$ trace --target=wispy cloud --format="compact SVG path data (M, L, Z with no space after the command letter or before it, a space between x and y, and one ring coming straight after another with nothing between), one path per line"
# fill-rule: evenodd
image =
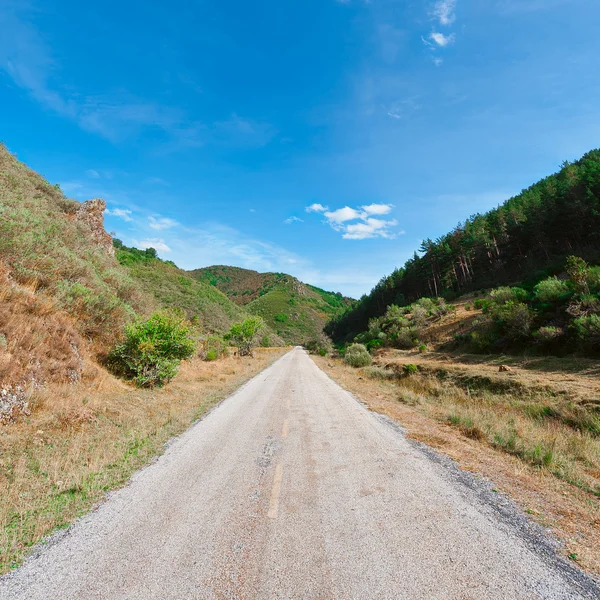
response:
M240 117L235 114L225 121L216 121L211 125L192 120L181 108L147 100L134 95L123 89L107 90L92 95L75 89L71 82L61 82L61 69L51 50L31 22L27 4L3 3L0 12L0 71L4 71L18 86L28 91L31 96L45 108L74 121L84 130L101 136L114 143L152 132L156 134L156 144L163 153L213 143L247 147L263 147L277 134L277 130L270 124ZM88 177L96 178L102 174L95 170L88 170Z
M161 230L170 229L178 226L180 224L175 220L167 217L153 216L148 216L149 223L149 227L155 230Z
M287 224L300 223L304 222L303 220L296 216L292 216L284 220L284 223Z
M278 132L271 124L246 118L243 118L234 113L230 118L224 121L218 121L213 124L212 131L214 142L243 147L254 147L258 148L266 145L276 136Z
M443 48L451 44L455 41L455 36L452 34L446 35L440 32L432 32L429 37L434 43Z
M323 205L319 203L315 203L305 208L305 211L309 213L312 212L323 213L328 210L328 207Z
M172 252L172 249L165 243L164 239L160 238L149 238L143 240L134 242L134 245L138 248L142 249L153 248L158 251L168 253Z
M101 176L99 172L93 169L88 169L90 170L86 170L85 173L89 178L95 179L99 179Z
M132 222L133 220L131 216L132 212L131 210L125 209L115 208L110 209L106 209L106 214L109 215L120 218L127 222Z
M439 21L440 25L447 26L452 25L456 19L455 12L456 4L456 0L440 0L435 5L432 12L432 16Z

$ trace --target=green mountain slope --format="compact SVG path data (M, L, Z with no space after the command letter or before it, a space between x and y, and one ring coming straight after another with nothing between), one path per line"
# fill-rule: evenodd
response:
M248 314L245 310L233 302L224 294L216 288L193 277L187 272L180 269L172 262L159 259L153 249L143 250L125 247L116 240L116 255L119 262L147 296L151 298L155 307L182 308L188 317L198 319L202 328L210 332L225 333L233 323L244 319Z
M81 203L67 198L60 189L20 162L4 146L0 145L0 388L17 402L29 387L50 383L77 382L84 378L87 364L110 349L120 336L125 324L158 308L175 307L183 309L190 318L196 317L207 332L225 333L234 321L242 320L249 313L214 287L193 277L170 262L159 260L153 250L142 251L125 248L116 240L116 253L111 238L104 229L103 222L104 201L96 200ZM14 404L4 402L0 406L0 423L12 416L3 409ZM270 332L270 342L277 345L282 340Z
M223 292L232 300L252 314L260 315L271 328L288 343L300 344L315 338L320 335L326 322L352 305L352 300L335 293L328 292L301 282L294 277L281 273L260 273L250 270L219 265L195 270L190 273L199 280L211 284Z
M372 318L382 316L390 305L404 306L424 297L441 296L451 299L466 292L517 283L529 289L549 275L557 275L563 273L566 256L577 255L594 264L600 263L600 150L592 150L575 163L565 163L559 172L543 179L489 212L472 216L449 233L436 240L425 240L418 253L403 266L381 280L370 293L344 314L332 319L325 330L337 341L348 340L367 329Z

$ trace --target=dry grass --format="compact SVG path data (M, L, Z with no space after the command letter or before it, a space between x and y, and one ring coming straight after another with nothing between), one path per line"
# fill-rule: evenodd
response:
M499 379L486 371L478 376L466 365L446 362L443 370L434 368L426 358L393 351L379 357L380 364L360 370L351 369L340 361L315 358L319 365L345 387L366 401L370 408L394 418L407 428L410 436L436 448L454 458L464 468L481 473L494 481L495 486L510 495L545 526L551 527L565 542L565 554L576 556L580 565L600 575L600 556L598 540L600 536L600 436L595 433L597 406L589 403L589 395L582 399L556 391L542 373L537 373L538 385L514 371ZM406 377L402 365L419 363L420 373ZM584 386L585 381L577 383L576 390Z
M124 484L132 473L161 451L165 442L180 433L243 383L284 353L286 349L258 349L254 359L228 358L208 363L197 360L184 363L178 377L164 390L142 390L131 388L94 365L84 374L84 385L53 387L35 393L33 415L17 424L0 428L1 451L0 460L0 573L5 572L19 563L31 547L54 529L66 526L103 498L106 492Z

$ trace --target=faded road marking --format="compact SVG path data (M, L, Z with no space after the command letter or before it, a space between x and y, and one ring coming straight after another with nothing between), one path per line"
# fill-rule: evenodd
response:
M286 419L283 424L282 431L281 435L282 439L286 439L288 434L288 427L289 421L290 420Z
M276 467L275 475L272 489L271 493L270 504L268 513L268 517L272 519L277 518L279 505L279 501L282 477L282 467L280 463Z

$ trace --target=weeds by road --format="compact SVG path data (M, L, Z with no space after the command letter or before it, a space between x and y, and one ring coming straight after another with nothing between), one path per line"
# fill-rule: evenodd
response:
M67 526L104 497L105 493L124 484L132 473L158 454L169 439L180 433L243 383L255 375L284 353L286 349L257 349L254 359L228 358L212 362L196 360L184 363L177 379L164 389L144 390L134 389L99 369L79 386L52 387L34 397L33 414L26 420L0 429L0 574L19 564L30 548L53 530Z
M316 362L337 381L366 402L372 410L386 414L406 427L410 436L429 445L454 458L464 468L478 472L491 479L498 488L515 499L542 524L552 528L565 542L565 554L596 574L600 574L600 554L597 549L600 536L600 433L597 429L598 406L592 401L595 394L593 382L586 384L585 375L575 375L571 368L568 377L545 372L521 371L514 360L511 371L499 375L497 366L461 363L445 358L393 351L380 355L375 365L356 370L338 360L315 358ZM577 395L583 389L589 393Z

